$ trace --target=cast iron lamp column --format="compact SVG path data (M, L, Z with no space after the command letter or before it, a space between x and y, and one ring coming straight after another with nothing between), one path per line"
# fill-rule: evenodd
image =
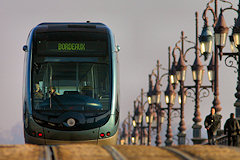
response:
M152 105L149 105L148 109L146 113L146 122L148 125L148 138L147 145L151 145L151 125L153 120Z
M201 141L201 130L202 126L200 123L202 119L201 120L200 105L200 91L202 80L203 74L204 72L202 64L199 57L198 42L198 12L195 13L196 19L196 25L195 48L195 55L196 57L194 62L191 68L192 68L192 72L193 80L195 83L195 106L194 117L193 119L194 123L192 127L193 129L193 141L195 144L197 140ZM210 36L209 38L208 36L207 38L211 40ZM210 46L211 44L207 45ZM209 52L209 50L206 51ZM205 54L207 54L206 52Z
M202 46L210 47L209 48L205 50L211 51L210 45L211 47L210 43L212 43L211 32L211 31L206 29L204 32L204 30L207 26L208 20L206 16L206 12L210 10L213 15L214 19L214 23L213 26L215 26L217 19L217 4L218 6L217 0L215 0L215 9L211 8L209 4L213 2L214 1L210 1L207 5L207 7L204 11L202 16L205 23L203 29L201 36L199 38L201 48L201 52L203 55L204 51ZM219 92L219 63L218 56L217 43L215 38L214 52L214 56L211 58L214 58L214 88L213 86L214 96L213 105L216 109L216 111L219 115L222 109L221 105L220 107ZM215 37L216 39L216 34ZM205 33L207 34L204 34Z
M202 119L201 120L200 105L200 90L202 81L203 73L203 67L200 60L198 52L198 50L196 50L196 58L193 65L192 66L192 71L193 79L195 82L195 108L194 117L193 119L194 123L192 127L193 129L193 140L202 138L201 137L201 131L202 125L200 123Z
M128 132L126 128L127 123L126 120L125 120L122 125L122 133L120 143L121 145L128 144Z
M236 106L236 112L235 110L236 116L236 118L240 119L240 0L239 3L238 17L236 21L235 25L233 29L233 35L234 43L238 50L238 54L237 52L238 58L238 68L237 89L236 87L237 93L235 95L235 96L237 99L235 103L234 104L235 108Z
M155 107L157 114L157 134L155 144L156 142L156 146L160 146L161 144L161 134L160 136L161 128L161 108L162 108L161 104L160 100L161 102L161 98L160 83L159 76L157 76L156 83L154 89L153 94L156 98L154 99L156 99L155 103ZM162 77L163 77L166 75L164 74Z
M185 144L185 140L186 134L185 132L186 128L184 118L184 100L185 96L184 83L186 75L186 71L187 67L185 64L183 56L184 44L184 33L182 30L181 34L181 38L182 48L181 50L179 60L176 69L177 78L180 83L180 97L181 101L180 106L180 121L178 131L179 129L178 138L178 144Z
M168 122L166 138L167 138L165 142L166 146L171 146L173 142L172 136L173 137L171 125L171 111L173 106L175 102L176 93L175 92L173 89L173 87L171 83L170 82L170 55L171 49L170 47L168 48L169 54L168 52L169 56L169 64L168 68L169 72L168 80L168 84L167 88L165 92L165 101L168 106Z
M139 133L137 128L134 128L132 135L132 143L133 145L137 145L139 140Z
M158 59L157 61L157 65L156 70L157 68L157 74L154 73L154 69L151 75L149 75L149 84L148 101L149 105L151 105L155 106L155 110L157 114L157 120L156 125L157 129L156 140L155 142L156 146L160 146L161 144L161 136L160 134L161 130L161 126L164 120L164 113L162 113L164 109L168 109L166 108L163 109L160 100L161 102L161 91L160 86L162 86L161 82L162 78L168 75L168 73L164 73L161 77L159 76L160 72L160 64ZM156 78L156 82L153 90L152 80L151 78L153 74ZM146 122L148 122L147 120L149 116L146 116ZM153 127L155 126L150 126ZM164 69L163 67L162 69ZM147 114L149 114L148 112Z
M240 52L239 54L240 49L239 42L240 44L239 38L240 34L240 0L238 6L239 6L238 10L234 8L231 2L226 2L230 4L232 6L221 10L217 24L214 29L215 33L216 45L219 49L220 51L220 60L223 54L224 55L228 56L225 61L226 66L230 67L237 68L238 73L237 88L236 87L237 93L235 93L235 96L237 99L234 105L236 108L236 116L239 120L240 118L240 60L239 62L240 56ZM233 10L237 12L238 14L238 18L234 20L235 22L235 26L234 24L232 35L228 37L230 37L231 46L231 50L234 51L235 48L236 47L238 50L237 52L231 53L223 53L222 51L225 45L228 32L228 27L227 27L223 16L223 12L227 10ZM238 66L238 68L233 66L232 64L228 65L227 65L226 61L229 57L233 57L237 62ZM231 45L234 43L235 46Z
M143 128L140 128L140 124L141 126L143 112L142 111L142 107L138 104L138 105L134 107L136 107L134 115L134 119L136 123L137 124L135 129L139 132L139 130L141 134L141 129ZM136 105L136 101L134 101L134 105ZM136 141L135 144L138 144L138 141ZM137 137L137 140L139 140L139 137ZM138 134L137 134L138 136L140 135ZM140 139L142 138L141 136Z

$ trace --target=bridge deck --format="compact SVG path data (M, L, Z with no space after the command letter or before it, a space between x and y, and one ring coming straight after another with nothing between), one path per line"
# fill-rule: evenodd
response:
M240 148L221 146L197 145L191 145L193 146L186 145L167 147L140 146L114 145L116 146L101 146L85 144L67 145L48 146L44 146L32 145L27 144L25 145L0 145L0 160L7 159L19 159L23 160L28 159L39 160L76 160L74 159L83 160L87 160L91 159L96 160L139 160L148 159L155 160L159 159L164 160L182 160L186 159L191 160L199 160L197 159L206 160L213 160L217 159L232 160L240 160Z

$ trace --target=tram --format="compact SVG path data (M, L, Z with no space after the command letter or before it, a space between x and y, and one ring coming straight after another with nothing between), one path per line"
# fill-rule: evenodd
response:
M50 144L86 143L101 144L99 145L110 144L116 144L118 135L119 115L119 90L118 67L118 55L119 47L116 47L113 34L107 26L101 23L95 23L87 22L85 23L42 23L33 28L29 34L26 45L22 46L25 53L23 99L23 111L24 133L25 143L36 144Z

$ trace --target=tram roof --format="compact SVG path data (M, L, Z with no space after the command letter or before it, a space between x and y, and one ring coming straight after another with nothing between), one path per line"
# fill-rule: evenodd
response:
M110 29L104 24L102 23L93 23L89 22L83 23L74 23L70 22L72 23L42 23L36 26L37 32L45 32L62 31L77 31L88 30L105 31L105 32Z

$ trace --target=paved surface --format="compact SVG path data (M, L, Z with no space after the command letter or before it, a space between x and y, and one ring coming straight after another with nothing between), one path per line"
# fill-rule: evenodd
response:
M0 145L0 160L13 160L17 159L24 160L30 159L35 160L76 160L74 159L83 160L134 160L141 160L148 159L155 160L159 159L164 160L240 160L240 148L220 146L196 145L189 146L185 145L169 147L138 146L117 145L113 146L101 146L86 144L47 146L30 145L26 144L27 145Z

